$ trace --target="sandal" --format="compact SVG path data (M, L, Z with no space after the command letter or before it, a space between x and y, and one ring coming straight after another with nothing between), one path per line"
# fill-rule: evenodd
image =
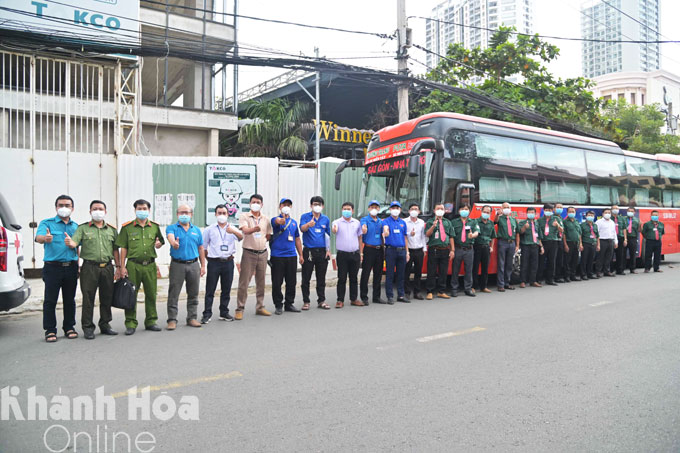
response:
M318 308L326 310L329 310L330 308L330 306L324 302L318 304Z
M48 343L55 343L58 339L56 333L47 333L45 336L45 341Z
M310 306L310 304L308 303L304 303L302 307L302 310L309 310Z
M78 333L74 330L73 329L66 332L65 335L68 339L74 339L78 338Z
M338 301L335 306L336 309L340 309L343 308L344 304L343 302L339 301Z

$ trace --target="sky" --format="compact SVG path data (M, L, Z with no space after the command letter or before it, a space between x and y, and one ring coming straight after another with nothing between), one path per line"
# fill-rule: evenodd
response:
M240 19L238 37L242 53L253 54L252 47L262 47L295 55L314 56L314 46L319 46L320 55L348 63L385 70L396 70L397 63L394 57L397 45L395 40L382 39L378 37L296 27ZM345 0L341 2L332 1L290 0L239 0L239 13L245 15L319 25L388 34L393 33L396 28L396 0ZM580 6L583 0L534 0L534 33L580 38ZM549 69L560 78L581 76L581 42L550 41L561 49L560 55L556 61L549 65ZM680 29L672 26L680 15L680 0L660 0L660 10L662 39L680 40ZM239 92L281 74L281 69L257 67L240 67L239 72ZM662 68L680 75L680 44L665 44L661 46ZM407 16L428 16L438 0L406 0ZM425 20L410 18L408 24L413 30L413 42L425 47ZM408 53L416 60L425 63L425 52L412 48ZM416 74L424 72L424 66L413 61L408 68Z

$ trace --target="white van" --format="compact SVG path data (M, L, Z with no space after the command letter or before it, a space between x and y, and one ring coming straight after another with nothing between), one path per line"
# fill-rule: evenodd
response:
M30 295L30 288L24 277L23 262L24 258L23 253L24 239L20 232L21 228L17 223L11 210L5 198L0 193L0 311L7 311L24 303Z

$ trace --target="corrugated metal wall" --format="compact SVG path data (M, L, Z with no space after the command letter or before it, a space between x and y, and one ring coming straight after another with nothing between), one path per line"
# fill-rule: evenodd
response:
M322 195L325 201L325 213L332 221L341 217L342 203L349 201L355 204L355 217L365 210L358 206L363 172L363 168L347 169L343 170L340 189L336 191L334 186L335 176L335 170L342 161L334 158L321 159L319 167L321 179ZM335 252L335 238L331 235L331 245L334 254Z
M291 217L299 222L299 220L302 214L310 211L309 204L311 197L315 195L316 177L317 172L316 168L279 167L279 200L284 197L290 198L293 202L293 206L291 212Z

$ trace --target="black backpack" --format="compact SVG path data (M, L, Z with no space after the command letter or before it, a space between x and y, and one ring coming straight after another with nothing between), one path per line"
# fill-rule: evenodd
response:
M114 290L112 303L112 307L118 308L126 310L136 308L136 298L137 294L136 287L127 277L117 280L114 284Z

